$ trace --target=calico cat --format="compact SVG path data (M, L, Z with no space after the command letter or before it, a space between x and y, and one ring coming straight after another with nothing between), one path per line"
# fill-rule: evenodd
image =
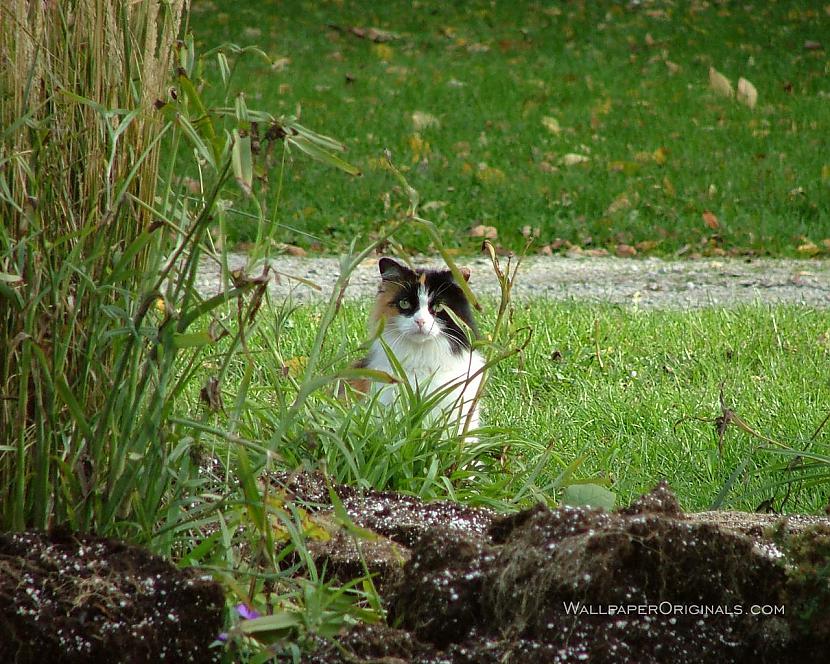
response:
M383 326L380 336L398 361L412 388L426 394L448 387L455 386L436 406L447 414L459 433L463 430L469 416L468 430L479 428L479 407L474 401L482 379L483 358L469 343L478 336L469 301L449 270L412 269L386 256L379 261L380 282L375 306L370 318L370 327L376 331L379 325ZM397 374L380 339L375 339L366 358L358 364L363 367ZM382 389L378 399L387 405L396 399L397 389L374 384L374 389ZM469 280L469 270L461 270L465 279Z

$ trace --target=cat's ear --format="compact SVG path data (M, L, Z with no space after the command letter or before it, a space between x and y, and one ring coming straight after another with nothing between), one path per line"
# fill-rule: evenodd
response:
M460 267L459 270L463 277L466 282L470 282L471 273L470 269L466 267Z
M380 274L383 281L399 282L414 274L411 269L391 258L384 257L379 260L378 266Z

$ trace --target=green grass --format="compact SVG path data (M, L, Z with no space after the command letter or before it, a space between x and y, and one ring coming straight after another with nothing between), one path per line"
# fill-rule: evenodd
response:
M830 237L830 123L827 50L803 48L807 40L830 46L830 21L821 3L645 3L635 10L620 2L520 3L467 2L463 3L262 2L216 0L196 3L190 27L207 48L225 41L262 46L277 67L251 55L238 59L231 94L246 89L249 104L278 113L291 113L301 105L303 123L324 128L349 146L348 158L365 173L360 181L298 161L291 163L277 221L287 226L279 239L328 251L340 251L357 232L371 237L380 224L399 213L400 197L391 193L394 179L378 165L384 147L390 148L424 202L436 202L425 215L436 220L447 242L465 252L478 246L465 232L476 224L496 226L503 246L520 249L524 225L540 229L539 246L561 238L583 247L613 248L623 242L657 254L741 252L788 255L830 251L821 241ZM741 75L757 86L759 103L754 110L716 94L708 86L709 65L726 75L735 86ZM329 26L373 27L394 32L401 38L378 45ZM232 237L244 241L255 236L254 221L237 214L232 219ZM260 185L272 201L278 187L278 157ZM411 116L416 111L430 113L441 123L416 132ZM412 250L431 249L424 236L403 233L398 239ZM569 152L591 157L586 164L565 167L560 161ZM708 228L701 215L707 210L718 217L719 229ZM542 126L544 117L556 118L559 134ZM218 79L216 63L206 74Z
M720 455L714 418L720 415L719 388L722 382L727 405L758 433L798 450L823 455L830 453L830 429L809 440L830 407L830 388L825 369L830 353L830 312L795 307L770 309L762 306L677 312L540 302L516 303L510 328L532 327L532 341L522 354L493 368L483 402L485 426L481 450L464 452L484 465L465 479L454 467L459 446L443 432L424 428L369 405L346 406L320 392L310 398L304 418L273 448L288 467L316 467L322 458L335 480L382 489L400 489L428 498L447 497L508 508L541 499L553 502L561 498L559 475L567 466L578 462L571 480L606 479L624 505L665 477L687 510L710 508L735 469L746 464L722 505L750 511L772 496L778 509L787 491L770 485L797 476L779 469L789 461L773 451L774 446L730 426ZM291 402L295 393L292 378L310 346L321 316L318 305L303 305L288 318L278 316L261 326L251 342L259 373L252 382L246 417L239 431L250 438L268 441L278 424L277 415L285 410L273 400ZM353 357L363 339L368 302L347 304L331 327L320 361L321 373L342 365ZM783 511L819 512L827 503L826 488L794 484ZM429 464L438 463L438 478L427 479ZM226 395L237 394L235 379L227 379ZM485 315L482 328L488 329L493 319ZM497 458L506 446L505 465Z

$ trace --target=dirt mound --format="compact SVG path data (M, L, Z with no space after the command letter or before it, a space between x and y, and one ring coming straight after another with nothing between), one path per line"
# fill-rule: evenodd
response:
M784 522L755 539L737 531L685 517L667 486L661 485L629 507L612 513L586 508L547 509L541 506L492 521L484 534L437 526L426 531L415 543L397 581L388 589L389 626L358 627L339 642L347 654L325 646L308 659L315 662L364 661L381 658L418 662L703 662L825 662L830 652L830 532L826 522L793 532Z
M359 625L340 635L337 643L319 641L317 650L304 658L309 662L521 663L592 662L606 663L711 662L827 662L830 654L830 519L793 519L741 514L685 515L664 483L626 508L610 513L598 509L539 506L508 516L446 502L425 503L413 497L337 486L333 488L354 523L378 535L357 541L333 514L328 485L320 475L280 474L272 478L285 497L297 501L336 537L309 544L320 568L347 581L363 574L365 563L374 573L388 610L387 625ZM0 534L0 662L86 662L213 661L220 653L208 648L222 628L223 595L219 586L132 546L96 537L59 533Z
M405 547L410 547L434 527L444 527L461 535L484 536L497 514L485 508L470 507L447 501L426 502L414 496L388 491L362 490L351 486L333 485L333 489L355 525L367 528ZM328 486L323 475L319 473L295 473L279 472L271 474L271 481L296 501L325 510L331 506Z
M436 527L463 536L482 538L497 515L492 510L465 506L447 501L425 502L416 497L388 491L360 490L350 486L337 485L331 486L354 525L373 531L375 535L372 539L357 540L337 525L332 513L329 486L322 474L277 472L270 476L273 485L291 499L316 513L317 522L329 532L330 539L310 539L306 544L318 567L326 569L328 575L345 583L364 574L366 569L373 575L375 586L381 594L386 595L401 581L404 565L409 560L411 547Z
M115 541L81 534L25 532L0 536L0 662L35 663L46 661L77 663L185 661L202 662L214 661L218 651L208 649L221 630L224 596L221 587L213 581L176 568L168 562L141 549Z

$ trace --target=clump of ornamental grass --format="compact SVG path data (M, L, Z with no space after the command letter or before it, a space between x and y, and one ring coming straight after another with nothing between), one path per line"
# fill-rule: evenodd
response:
M336 141L307 130L292 119L247 109L242 96L213 109L202 98L204 57L196 53L191 35L179 39L186 12L185 2L75 0L39 3L16 0L0 8L0 127L0 299L0 344L5 350L0 365L0 522L5 529L62 525L149 541L161 522L175 522L199 485L190 449L199 439L174 418L181 397L194 381L206 351L227 335L232 340L225 359L238 351L262 301L269 273L231 275L221 245L222 217L228 198L243 196L256 202L265 239L276 231L275 212L259 200L254 179L254 159L264 146L280 145L355 174L356 170L331 152L344 149ZM221 293L206 299L193 288L201 258L222 263ZM242 55L245 50L228 43L210 54L229 73L228 55Z
M140 412L165 360L150 362L145 346L151 341L142 328L155 316L156 296L148 286L166 245L153 206L159 192L165 122L152 106L166 95L184 9L184 0L166 3L82 1L35 3L13 0L0 9L0 85L4 91L0 103L0 216L4 221L0 235L0 295L3 301L0 341L5 350L0 366L0 428L4 436L0 460L0 522L5 528L40 527L67 522L80 529L105 525L127 508L134 487L124 482L136 460L151 448L149 437L160 412ZM152 502L157 483L149 482L144 496Z

